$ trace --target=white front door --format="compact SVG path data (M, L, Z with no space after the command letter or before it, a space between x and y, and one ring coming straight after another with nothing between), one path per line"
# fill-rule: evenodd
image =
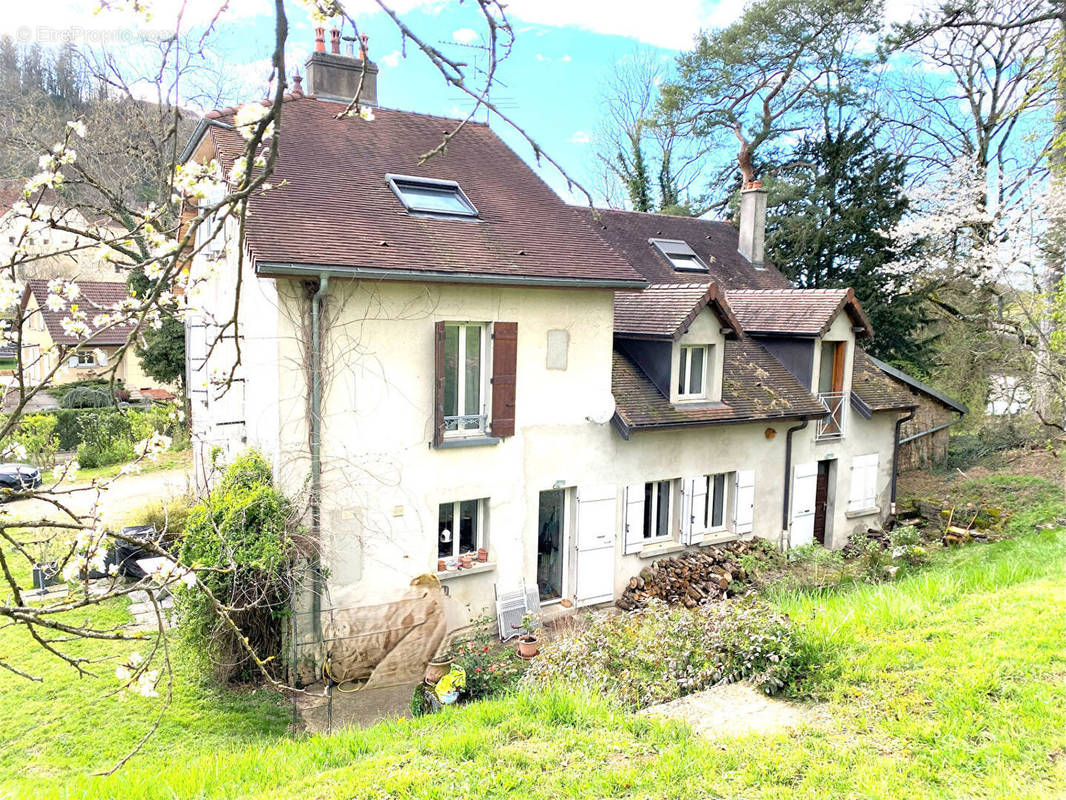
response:
M575 541L575 603L579 606L611 601L614 595L616 503L617 491L614 485L578 486L577 491L577 527Z
M817 462L797 464L794 469L791 533L790 545L794 547L812 544L814 540L814 528L818 467Z

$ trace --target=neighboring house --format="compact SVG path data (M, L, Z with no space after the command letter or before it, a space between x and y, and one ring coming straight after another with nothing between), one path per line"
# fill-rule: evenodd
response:
M917 405L913 417L905 417L901 427L897 466L900 471L943 464L947 459L951 426L960 421L968 411L967 407L936 389L877 359L869 358L874 371L889 375L892 381L912 394Z
M22 365L27 383L35 384L45 379L53 367L60 364L51 382L59 384L113 374L129 390L160 387L159 382L145 375L131 345L123 351L129 341L132 328L127 324L118 325L98 331L87 345L77 347L80 338L65 331L61 321L69 315L68 309L53 311L47 307L48 280L33 279L26 282L21 303L23 316L22 343ZM91 319L94 315L113 311L116 304L129 297L125 282L78 281L77 304Z
M820 542L835 549L890 515L897 426L917 401L869 362L860 345L872 330L851 290L799 291L762 258L765 194L757 187L743 192L741 235L723 222L568 207L484 124L468 123L437 157L418 163L458 121L378 107L372 121L338 116L344 83L363 66L358 59L315 53L307 64L307 82L320 95L287 94L274 189L251 199L243 242L231 223L215 246L225 260L204 295L204 317L188 324L189 380L198 477L206 480L212 455L256 445L269 455L283 489L295 495L310 489L307 528L320 541L329 599L379 596L466 553L486 549L489 561L473 569L438 573L452 595L476 614L492 608L495 589L537 584L543 603L568 598L580 606L612 601L648 560L731 539L760 536L784 547ZM206 115L182 158L219 161L227 171L245 144L228 109ZM239 365L229 320L242 250ZM367 84L376 100L376 70L369 70ZM210 379L234 372L223 388Z

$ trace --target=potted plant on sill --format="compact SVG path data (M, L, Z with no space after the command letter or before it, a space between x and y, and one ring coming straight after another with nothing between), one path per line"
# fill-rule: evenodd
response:
M525 659L531 659L537 655L539 651L539 635L538 619L535 615L527 613L522 619L521 623L518 627L521 631L518 641L517 650L519 656Z

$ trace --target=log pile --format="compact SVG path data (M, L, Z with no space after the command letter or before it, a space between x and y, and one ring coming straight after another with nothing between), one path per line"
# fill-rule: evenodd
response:
M657 598L672 604L679 603L691 608L706 602L723 599L736 593L740 583L747 580L747 573L740 565L740 558L747 554L760 555L770 546L760 540L732 542L721 546L710 546L672 558L657 560L642 569L638 575L631 578L627 587L616 601L618 607L626 611L645 606L650 598Z

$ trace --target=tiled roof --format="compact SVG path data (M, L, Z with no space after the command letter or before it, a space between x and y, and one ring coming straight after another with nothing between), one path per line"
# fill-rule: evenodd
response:
M116 304L130 296L125 282L99 282L74 280L80 291L76 301L80 310L84 310L90 323L95 315L113 311ZM26 282L24 303L32 292L51 338L58 344L75 344L81 341L80 337L65 333L61 321L70 316L69 306L60 311L51 311L46 304L49 280L31 279ZM133 325L121 324L102 330L92 338L91 345L122 345L128 341Z
M825 333L840 310L846 309L854 325L864 328L869 336L872 330L867 319L851 289L792 289L753 290L728 289L727 299L745 331L753 333L778 334L788 334L802 336L819 336Z
M870 411L898 410L916 407L917 403L909 391L893 380L874 363L873 359L860 348L855 346L852 379L852 392L861 403Z
M722 403L697 406L670 403L637 364L616 350L613 356L612 390L617 404L617 421L626 436L633 430L692 425L722 424L762 420L824 417L824 407L774 358L758 343L746 337L741 339L727 340L725 344Z
M740 325L724 300L724 296L715 283L699 283L657 284L638 292L616 292L614 304L614 329L616 334L626 336L661 338L677 338L684 332L703 308L710 305L724 326L731 328L737 334L741 334Z
M764 269L756 269L738 250L738 232L729 222L704 220L697 218L614 210L581 208L580 213L612 248L621 254L651 283L705 283L712 280L727 289L751 289L790 288L791 282L770 264ZM654 238L684 241L708 266L709 273L677 271L648 240Z
M455 131L458 120L387 109L375 109L373 122L356 117L335 119L345 106L305 96L285 100L277 166L271 180L274 189L250 200L246 244L261 273L270 274L270 265L289 264L361 269L367 274L414 271L418 276L501 278L509 281L550 283L570 280L643 283L643 279L625 259L602 243L578 209L568 206L485 124L468 122L441 153L420 164L419 157L439 146L446 131ZM408 214L385 180L388 173L456 181L480 213L480 219L448 219ZM227 171L245 143L239 132L214 123L206 128ZM222 115L219 122L232 122L232 115Z
M866 354L865 357L874 367L888 375L895 385L904 384L903 388L911 394L919 393L928 396L952 410L965 415L970 412L965 405L935 388L878 359Z

